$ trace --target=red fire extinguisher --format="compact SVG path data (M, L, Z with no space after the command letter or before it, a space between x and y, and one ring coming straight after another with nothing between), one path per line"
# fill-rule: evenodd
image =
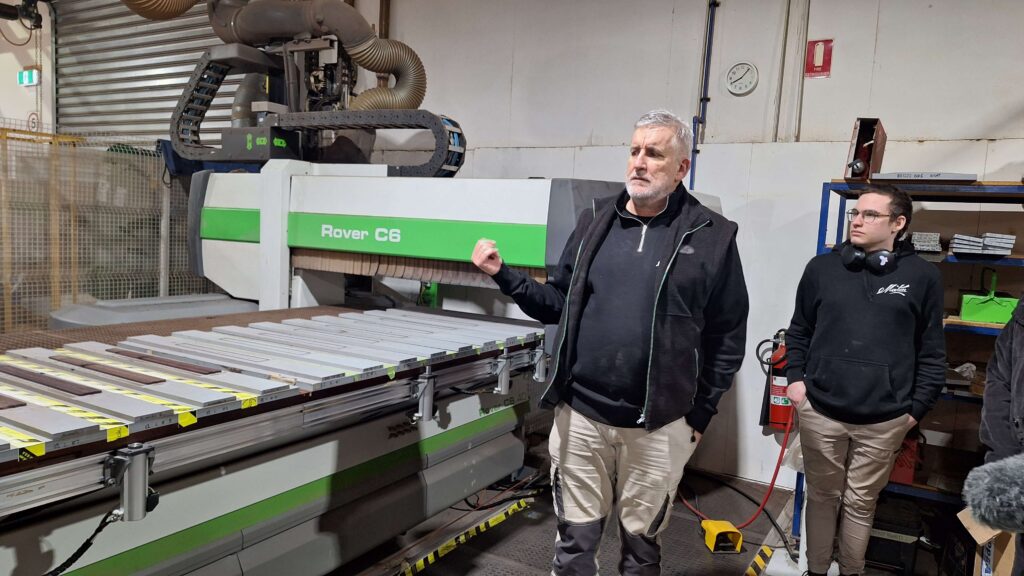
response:
M785 431L792 417L793 407L787 395L788 382L785 375L786 359L785 330L779 330L772 339L761 341L757 348L757 356L766 375L765 396L763 404L760 424L781 431ZM767 348L770 343L771 347Z

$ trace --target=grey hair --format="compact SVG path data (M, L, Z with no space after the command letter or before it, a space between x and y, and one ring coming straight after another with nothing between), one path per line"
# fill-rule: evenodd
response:
M651 126L658 127L665 127L671 129L674 133L675 139L682 149L684 158L689 158L691 154L693 143L693 133L690 125L675 114L667 110L661 109L657 109L646 113L639 118L634 125L634 129Z

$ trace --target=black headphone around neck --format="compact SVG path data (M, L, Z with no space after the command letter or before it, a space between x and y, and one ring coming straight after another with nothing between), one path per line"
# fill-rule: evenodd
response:
M867 253L862 249L853 245L848 241L842 244L840 248L840 256L845 267L852 271L858 271L865 268L876 274L883 274L895 269L897 265L897 259L894 253L884 249Z

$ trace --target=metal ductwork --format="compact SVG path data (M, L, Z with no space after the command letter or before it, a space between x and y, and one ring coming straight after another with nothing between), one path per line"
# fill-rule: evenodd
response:
M263 101L267 99L264 89L265 74L249 73L244 76L235 93L231 113L231 127L252 127L257 125L256 118L252 110L253 101Z
M395 88L372 88L362 93L351 102L349 110L397 109L417 109L422 102L426 91L426 75L422 63L413 50L401 42L378 38L361 14L342 0L208 0L211 24L216 34L226 43L240 43L252 46L262 46L277 41L287 41L300 37L318 37L331 34L336 35L345 50L356 64L370 71L387 73L396 76Z
M197 0L122 0L125 5L133 12L145 18L153 20L167 20L182 15L196 4Z

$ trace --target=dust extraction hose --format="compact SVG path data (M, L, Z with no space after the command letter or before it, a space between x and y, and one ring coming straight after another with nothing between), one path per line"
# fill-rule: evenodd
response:
M226 43L241 43L253 46L264 45L275 40L287 40L304 35L319 37L330 34L337 36L343 47L357 65L371 71L395 75L396 83L393 88L373 88L363 92L350 103L351 110L396 109L418 109L426 93L426 75L422 63L413 50L401 42L379 38L359 12L342 0L212 0L208 0L211 24L216 34Z
M179 16L187 11L196 4L196 0L122 0L125 5L133 12L145 18L153 20L166 20Z

